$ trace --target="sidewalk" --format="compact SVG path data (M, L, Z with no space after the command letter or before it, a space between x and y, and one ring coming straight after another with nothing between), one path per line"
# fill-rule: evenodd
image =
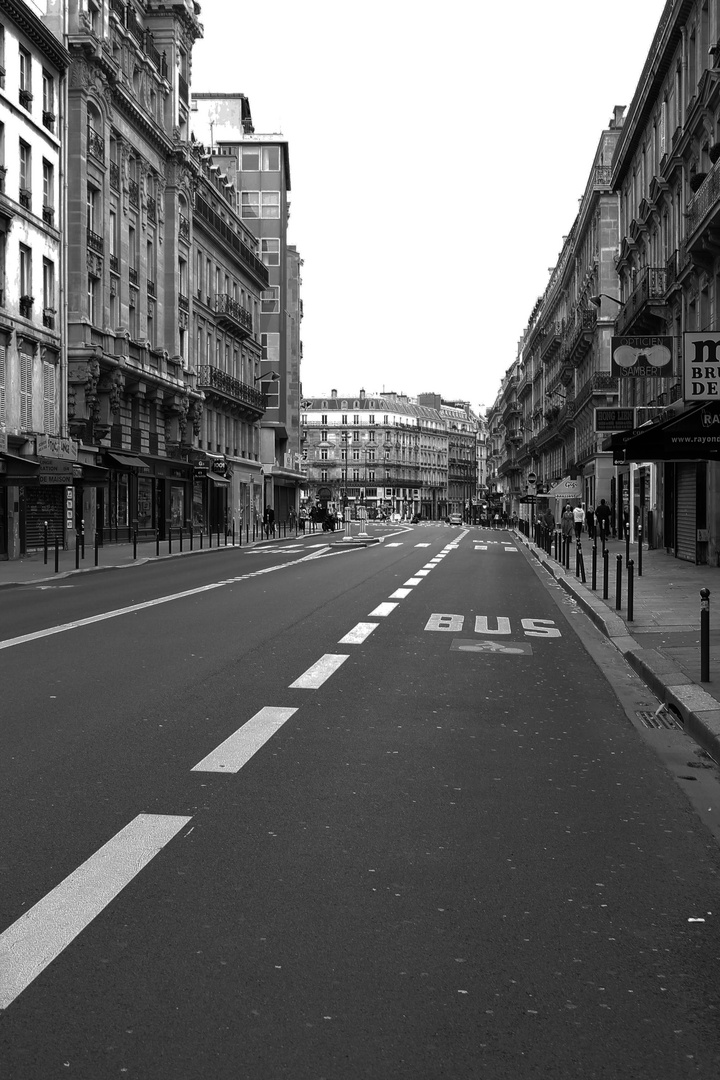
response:
M687 732L720 764L720 628L716 607L720 604L720 568L698 566L673 558L662 549L642 551L642 576L638 576L638 550L636 544L630 545L630 558L634 563L634 588L633 621L627 619L627 572L625 566L626 545L624 541L610 540L607 545L609 553L608 600L603 600L603 564L600 542L597 548L597 589L592 591L592 543L585 533L581 539L587 584L575 577L575 547L571 548L569 571L518 531L516 536L577 602L598 627L614 644L659 700L666 704ZM703 587L710 590L709 682L701 683L700 623L701 603L700 591ZM622 555L621 609L615 610L617 555Z
M160 541L159 551L155 540L137 542L136 557L132 543L113 543L98 547L98 562L96 567L94 546L86 546L84 560L81 556L77 568L75 548L58 551L58 573L55 572L55 547L49 547L46 564L42 550L12 561L0 561L0 589L35 583L51 583L74 574L125 567L162 559L197 556L218 551L217 537L213 535L211 548L208 544L208 535L204 536L201 550L199 536L194 537L191 551L189 535L184 535L180 551L180 536L175 534L170 545L167 539ZM288 531L287 537L277 536L268 540L259 537L247 545L244 538L241 546L236 537L235 549L294 542L297 537ZM226 546L222 536L218 550L230 552L234 549L230 536Z

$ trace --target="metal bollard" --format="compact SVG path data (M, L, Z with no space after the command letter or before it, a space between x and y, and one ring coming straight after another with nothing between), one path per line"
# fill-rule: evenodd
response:
M96 528L94 545L95 551L95 566L97 567L99 564L99 532Z
M627 583L627 621L633 621L634 617L634 562L631 558L627 565L628 582Z
M210 524L209 527L208 531L209 543L209 548L212 548L212 528Z
M133 559L136 560L137 558L137 530L134 530L133 535Z
M709 602L710 590L706 588L700 589L701 603L700 625L701 637L701 667L700 682L710 682L709 667L709 642L710 620L710 606Z
M44 564L47 564L48 560L48 522L44 520Z
M171 554L172 552L172 530L170 527L168 530L168 553Z
M616 557L616 588L615 609L620 611L621 605L622 568L622 555L618 554Z
M204 535L201 526L200 537L200 548L202 551L203 547L203 543Z
M194 528L191 526L189 530L190 551L193 551L194 545Z
M605 548L602 553L603 561L603 599L607 600L609 596L609 552L607 548Z
M79 570L80 562L80 539L78 534L76 532L75 541L75 568Z
M159 558L160 552L160 538L159 531L160 530L156 529L156 556L158 556Z
M232 545L234 548L235 544L235 522L233 518L232 525Z
M642 577L642 553L643 549L642 542L642 528L643 527L639 526L638 531L638 577Z
M626 545L625 562L625 566L627 567L629 561L630 551L630 528L629 523L625 529L625 541Z
M57 536L55 538L55 573L59 573L59 540Z
M180 530L179 539L179 549L182 554L183 551L183 530L181 526Z
M592 550L591 575L591 588L594 592L597 587L597 547L594 542Z

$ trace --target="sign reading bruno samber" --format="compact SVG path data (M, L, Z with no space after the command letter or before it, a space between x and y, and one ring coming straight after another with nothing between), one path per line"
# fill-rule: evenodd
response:
M683 397L689 401L720 399L720 334L716 332L706 333L684 333L683 338Z

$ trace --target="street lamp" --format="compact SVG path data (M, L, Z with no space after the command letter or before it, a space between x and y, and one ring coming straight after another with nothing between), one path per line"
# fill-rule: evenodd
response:
M261 380L270 381L280 381L280 374L274 371L266 373L262 373L254 378L254 384Z
M605 293L601 293L597 295L589 297L590 303L599 308L601 307L601 303L603 298L613 301L620 306L624 306L624 301Z

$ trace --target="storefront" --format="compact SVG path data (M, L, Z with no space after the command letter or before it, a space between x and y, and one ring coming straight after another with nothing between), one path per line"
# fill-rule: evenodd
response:
M141 457L105 451L103 464L108 470L107 488L98 489L97 524L103 543L127 542L136 531L139 538L158 537L165 540L169 530L189 528L193 504L193 484L192 465L184 461L145 455Z

